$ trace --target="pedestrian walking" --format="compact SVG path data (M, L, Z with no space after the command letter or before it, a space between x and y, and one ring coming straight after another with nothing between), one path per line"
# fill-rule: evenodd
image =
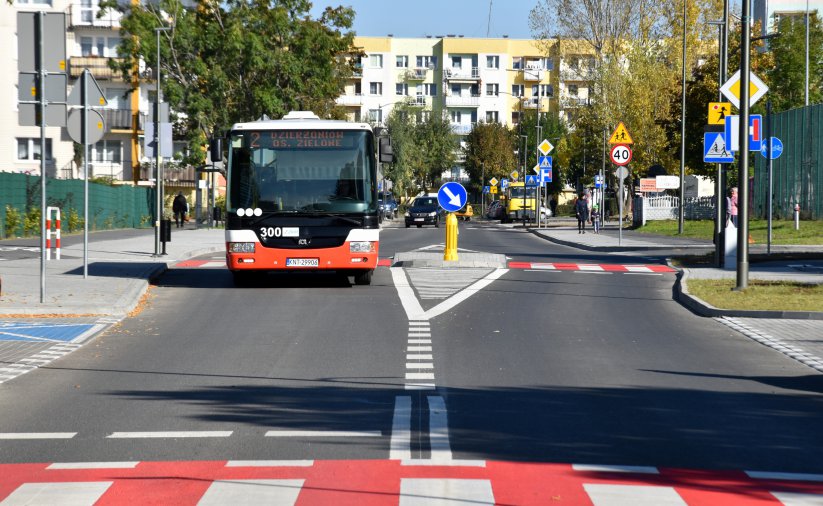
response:
M595 234L599 234L600 229L601 225L601 218L599 206L595 204L592 208L591 219L591 223Z
M585 225L589 218L589 212L588 201L585 195L580 196L575 203L575 209L576 215L578 222L578 234L585 234Z
M738 221L738 189L735 187L731 187L731 194L727 201L727 211L728 217L735 228L739 228Z
M186 214L188 209L188 205L186 199L183 195L182 192L178 192L178 195L174 198L172 206L173 213L175 218L176 226L178 228L182 227L184 222L186 221Z

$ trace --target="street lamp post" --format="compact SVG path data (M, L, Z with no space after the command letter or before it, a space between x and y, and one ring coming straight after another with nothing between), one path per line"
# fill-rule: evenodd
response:
M687 53L687 0L683 0L683 27L682 56L682 83L681 90L682 94L681 111L681 132L680 181L680 203L678 217L678 233L683 235L684 229L685 203L685 132L686 110L686 75Z
M161 256L161 251L160 244L161 234L163 203L163 191L161 162L160 139L160 121L161 99L162 95L161 86L161 64L160 33L164 31L169 31L171 27L155 27L156 39L157 58L156 67L156 91L154 117L154 138L155 160L156 204L155 241L155 249L154 256Z

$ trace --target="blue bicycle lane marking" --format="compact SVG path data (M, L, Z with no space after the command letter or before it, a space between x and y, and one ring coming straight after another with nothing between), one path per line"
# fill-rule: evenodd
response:
M72 342L95 328L100 328L99 324L92 323L82 324L40 323L8 321L4 321L0 320L0 341L35 342Z

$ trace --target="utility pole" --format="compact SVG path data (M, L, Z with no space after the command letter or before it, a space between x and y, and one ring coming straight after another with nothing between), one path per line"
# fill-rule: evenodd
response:
M750 11L750 4L747 0L742 3L741 20L741 52L740 75L740 98L739 135L738 193L738 221L739 227L737 231L737 275L735 291L741 291L746 289L748 285L748 205L749 201L748 182L749 150L749 116L750 96L749 92L750 82L750 46L751 42Z

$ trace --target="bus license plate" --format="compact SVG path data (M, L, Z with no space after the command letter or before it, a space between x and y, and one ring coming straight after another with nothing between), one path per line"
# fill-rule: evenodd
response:
M286 263L286 267L319 267L319 260L316 258L287 258Z

